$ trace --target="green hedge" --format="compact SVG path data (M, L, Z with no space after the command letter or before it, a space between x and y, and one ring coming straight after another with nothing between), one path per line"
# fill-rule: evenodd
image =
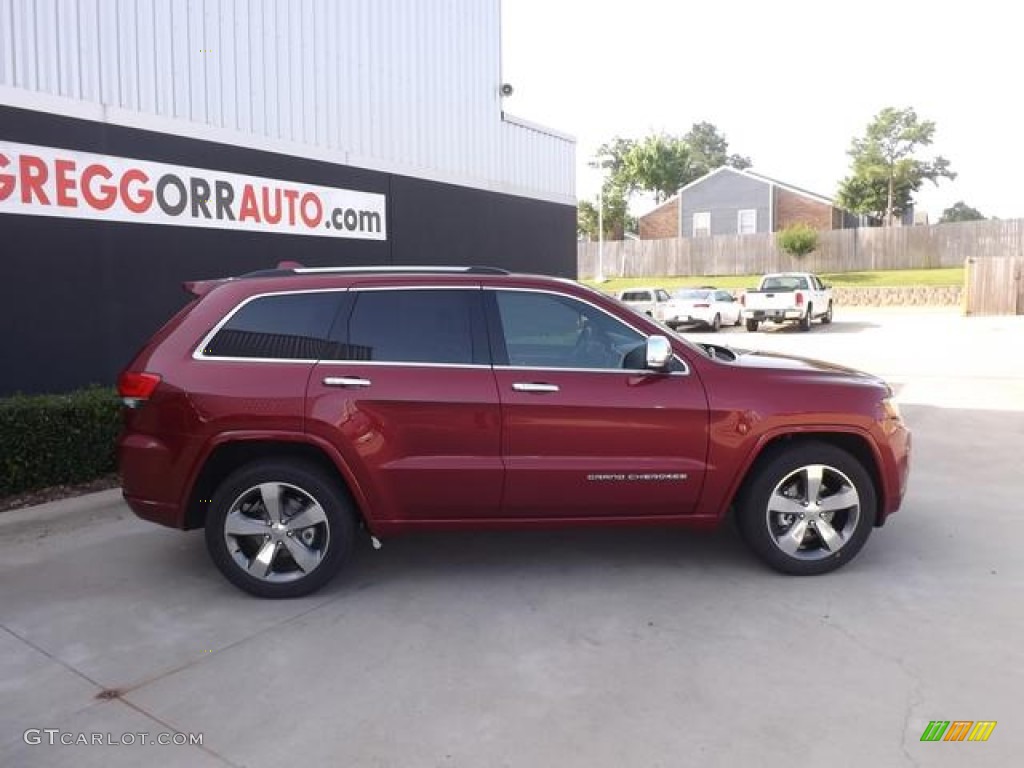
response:
M0 497L51 486L91 481L116 470L115 443L121 425L120 402L114 389L95 387L62 395L14 396L0 400Z

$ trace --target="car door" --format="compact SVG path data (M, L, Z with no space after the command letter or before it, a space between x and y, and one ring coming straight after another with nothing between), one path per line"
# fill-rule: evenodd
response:
M694 512L705 476L708 433L708 407L701 382L679 359L669 373L645 371L645 335L606 309L578 298L546 290L493 289L484 291L501 409L503 454L506 468L504 518L576 518L683 515Z
M504 471L500 451L500 414L482 312L480 287L448 286L387 287L365 283L349 290L349 306L334 323L327 353L313 369L308 385L307 431L334 445L347 461L361 487L370 494L375 518L394 521L454 520L498 515Z
M655 297L656 301L653 316L658 322L664 322L666 314L667 303L669 302L671 298L667 291L663 289L657 289L655 292Z
M826 313L828 301L826 289L820 279L813 274L810 278L814 293L813 303L815 308L815 314L820 315Z

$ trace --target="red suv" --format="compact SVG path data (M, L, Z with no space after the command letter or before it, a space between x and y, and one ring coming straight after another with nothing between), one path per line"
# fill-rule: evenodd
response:
M767 565L792 574L823 574L850 560L905 496L911 441L886 384L873 376L825 363L688 342L610 297L570 281L485 268L395 268L309 269L285 267L233 278L185 284L194 299L149 341L118 381L127 414L119 449L125 499L141 518L182 529L204 528L212 560L233 584L258 596L285 597L309 593L327 582L347 560L360 525L378 539L413 530L629 525L716 526L733 509L742 538Z

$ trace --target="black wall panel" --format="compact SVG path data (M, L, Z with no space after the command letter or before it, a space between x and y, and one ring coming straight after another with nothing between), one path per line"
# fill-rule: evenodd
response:
M60 392L92 383L111 384L138 347L186 300L180 284L186 280L224 276L270 267L285 258L313 266L410 264L495 265L514 271L576 276L575 207L305 159L0 106L0 139L386 194L388 207L388 239L384 242L4 214L0 215L0 397L14 392Z

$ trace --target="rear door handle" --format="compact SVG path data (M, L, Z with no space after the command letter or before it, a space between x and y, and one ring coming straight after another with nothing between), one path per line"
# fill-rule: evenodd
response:
M518 382L513 384L513 390L520 392L545 393L559 392L559 385L543 383Z
M324 386L337 387L346 387L350 388L355 387L368 387L372 384L371 380L359 377L327 377L323 379Z

